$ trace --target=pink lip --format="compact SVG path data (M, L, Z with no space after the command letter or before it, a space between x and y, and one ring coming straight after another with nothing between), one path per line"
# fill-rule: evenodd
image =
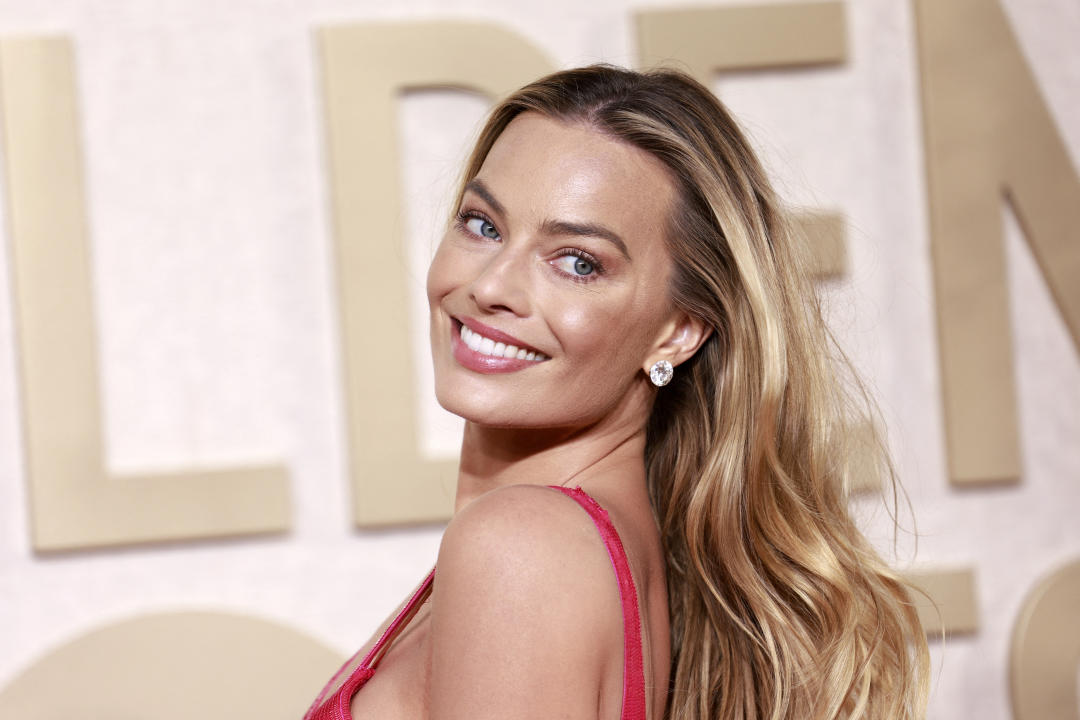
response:
M451 350L455 360L465 368L484 374L507 373L514 372L540 364L531 360L490 356L471 350L460 337L460 326L463 324L470 329L495 341L534 351L536 349L509 335L489 327L470 318L462 318L458 320L452 317Z

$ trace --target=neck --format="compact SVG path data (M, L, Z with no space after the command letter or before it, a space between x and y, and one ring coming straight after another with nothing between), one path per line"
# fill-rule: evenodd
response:
M455 512L480 495L502 486L521 484L554 485L583 485L594 482L616 470L620 477L639 477L644 487L644 459L645 435L643 427L606 427L602 424L579 428L526 429L518 428L493 428L466 422L455 504Z

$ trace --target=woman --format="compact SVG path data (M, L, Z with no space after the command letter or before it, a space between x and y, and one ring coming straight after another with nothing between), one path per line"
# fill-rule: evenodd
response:
M851 449L853 410L831 368L830 341L778 202L739 129L711 93L682 73L640 73L600 66L553 74L519 91L495 108L467 165L454 219L435 255L428 280L436 390L440 404L466 419L454 516L439 549L437 583L429 578L384 632L341 671L308 712L311 718L911 718L923 712L926 643L904 587L864 540L847 515L843 490L857 468L890 468L887 461L868 464Z

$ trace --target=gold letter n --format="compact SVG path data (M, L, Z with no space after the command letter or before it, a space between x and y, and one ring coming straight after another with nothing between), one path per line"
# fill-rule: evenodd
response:
M954 483L1015 481L1021 473L1005 263L1001 226L1001 195L1011 200L1036 259L1075 342L1080 343L1080 180L1006 19L996 0L916 0L923 94L923 108L946 429L950 477Z

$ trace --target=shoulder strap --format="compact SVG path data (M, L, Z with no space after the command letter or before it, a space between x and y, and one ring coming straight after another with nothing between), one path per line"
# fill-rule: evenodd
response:
M624 623L624 653L623 696L621 718L625 720L643 720L646 716L646 705L643 657L639 608L637 594L624 546L607 512L589 495L579 487L573 488L558 486L549 486L575 500L590 516L599 531L612 563L618 583Z
M433 568L420 586L411 597L402 610L386 629L359 665L360 668L374 669L396 637L408 624L422 605L430 595L433 583L435 569Z
M430 594L435 570L433 569L362 660L353 667L356 655L343 665L322 690L304 716L304 720L351 720L349 705L353 696L372 676L375 668L387 649L403 628L407 625ZM338 684L343 675L345 680Z

